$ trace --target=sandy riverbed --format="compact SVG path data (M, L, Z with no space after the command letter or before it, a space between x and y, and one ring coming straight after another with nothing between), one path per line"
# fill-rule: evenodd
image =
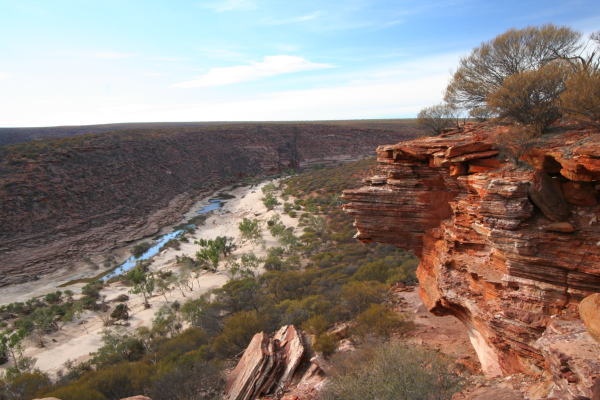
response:
M203 226L199 227L193 235L188 235L189 243L181 243L180 250L168 249L163 251L155 256L150 267L152 271L169 270L178 272L174 257L184 255L193 257L198 249L194 241L201 238L212 239L218 236L232 236L238 247L233 254L237 256L251 252L260 257L265 256L269 247L277 246L278 242L267 230L266 221L277 213L285 225L297 228L298 220L283 213L282 205L277 206L274 210L268 211L261 201L263 194L260 188L270 182L265 182L259 185L239 187L228 192L236 197L226 201L222 208L212 212ZM36 358L36 367L53 375L62 368L64 363L68 361L82 362L89 358L89 353L98 349L102 344L102 335L105 329L101 314L87 311L79 319L62 327L59 331L44 337L45 347L39 347L32 338L26 340L25 356ZM129 288L118 282L110 284L101 293L111 305L117 304L109 302L122 294L127 294L131 297L127 303L130 309L129 326L117 328L124 331L132 331L141 326L151 326L156 311L167 302L179 301L184 302L225 284L228 278L221 269L217 273L205 272L194 283L193 289L182 292L176 287L167 294L167 301L163 296L155 295L150 300L151 308L145 309L142 296L129 294ZM245 217L258 219L262 221L264 244L242 243L238 226L239 222ZM43 285L37 285L46 292L54 290L64 279L64 275L46 277ZM181 220L185 221L196 215L197 210L208 203L210 196L198 202ZM63 289L70 289L77 293L83 284L79 284ZM23 291L9 301L23 301ZM30 292L26 298L33 296ZM3 296L11 294L5 292Z

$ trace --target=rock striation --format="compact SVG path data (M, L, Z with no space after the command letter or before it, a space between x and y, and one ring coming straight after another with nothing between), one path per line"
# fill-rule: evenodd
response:
M279 398L291 387L292 383L296 384L319 373L317 365L307 363L308 350L305 346L303 336L293 325L284 326L271 338L264 332L258 333L254 336L234 370L228 375L224 400L252 400L270 395ZM310 364L307 370L306 364Z
M521 372L552 375L557 388L573 395L591 396L591 384L600 374L600 365L577 366L572 362L555 362L547 358L572 359L563 347L553 345L569 336L572 343L585 340L592 357L598 359L600 352L578 318L578 303L587 295L600 291L600 208L598 204L600 183L600 132L572 125L557 127L550 133L527 144L513 140L510 127L468 123L463 129L448 132L438 137L427 137L377 148L378 173L365 181L368 186L344 192L345 210L354 216L358 240L382 242L413 250L421 259L418 271L421 298L428 309L436 315L454 315L464 323L485 372L491 376ZM549 329L562 324L556 321L568 321L569 329Z
M0 286L32 280L45 274L92 259L97 266L102 265L101 255L112 248L155 233L163 226L176 222L199 196L233 183L242 182L247 178L278 173L293 168L317 163L362 157L378 144L409 137L415 133L407 128L405 132L318 124L256 124L210 125L197 126L180 124L165 126L151 124L141 127L128 125L111 131L108 125L99 133L49 140L40 140L0 147L0 260Z

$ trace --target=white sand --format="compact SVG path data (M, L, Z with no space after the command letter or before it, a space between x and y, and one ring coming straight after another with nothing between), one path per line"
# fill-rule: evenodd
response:
M200 238L213 239L219 236L231 236L238 247L233 254L237 256L251 252L260 257L265 255L269 247L278 246L278 241L268 232L266 221L277 213L285 225L297 228L298 220L283 213L282 205L277 206L274 210L268 211L261 201L263 194L261 189L267 182L251 187L246 186L235 189L229 192L237 198L227 200L223 207L213 212L203 226L199 227L193 235L188 235L189 243L181 243L180 250L168 249L163 251L155 256L150 267L152 271L171 270L177 273L175 257L185 255L193 258L200 247L193 242ZM82 314L78 320L67 324L60 331L44 336L45 347L39 348L32 338L26 340L25 356L36 358L36 367L45 372L55 375L69 359L78 363L89 359L89 353L94 352L102 345L102 335L105 328L101 314L89 311ZM117 328L121 331L131 332L142 326L150 327L155 314L166 301L162 295L154 295L150 300L151 308L145 309L142 296L129 294L129 288L119 283L113 283L102 290L101 294L109 302L122 294L127 294L131 297L127 303L130 310L129 326ZM182 303L205 293L226 283L228 278L222 271L223 264L217 273L204 272L194 284L193 290L182 293L178 288L174 288L167 294L168 302L178 301ZM256 218L262 221L264 245L256 245L252 243L241 243L238 224L244 218ZM183 218L182 222L196 215L197 210L209 202L207 197L196 204ZM49 287L64 281L47 280L45 287ZM83 285L75 285L69 289L76 291Z

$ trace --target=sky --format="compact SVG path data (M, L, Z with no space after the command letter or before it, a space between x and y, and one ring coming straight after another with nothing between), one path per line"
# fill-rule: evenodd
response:
M460 59L481 43L509 29L548 23L568 26L585 34L600 30L600 0L298 0L0 0L0 127L73 125L123 122L316 120L414 117L422 107L441 102L445 88Z

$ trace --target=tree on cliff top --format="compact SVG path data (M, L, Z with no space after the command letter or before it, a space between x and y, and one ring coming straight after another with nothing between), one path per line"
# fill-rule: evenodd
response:
M508 77L528 71L534 71L554 60L571 58L581 47L579 43L581 35L567 27L558 27L551 24L538 27L529 27L522 29L512 29L481 45L473 50L469 56L460 60L459 66L446 90L445 99L448 103L476 112L481 109L486 109L488 105L488 98L500 89Z
M600 30L590 36L590 43L595 45L595 49L591 50L586 56L578 56L573 59L571 65L574 60L574 72L568 78L565 83L565 91L561 94L560 101L560 107L563 114L577 120L582 120L600 127Z
M564 64L558 61L545 65L537 70L527 71L515 74L507 78L499 89L488 97L488 107L501 118L508 118L521 124L530 126L536 134L541 134L546 127L562 115L557 100L564 90L566 78L569 72Z
M439 135L443 130L453 126L456 124L457 112L453 107L447 104L439 104L422 109L417 116L417 122L435 135Z

